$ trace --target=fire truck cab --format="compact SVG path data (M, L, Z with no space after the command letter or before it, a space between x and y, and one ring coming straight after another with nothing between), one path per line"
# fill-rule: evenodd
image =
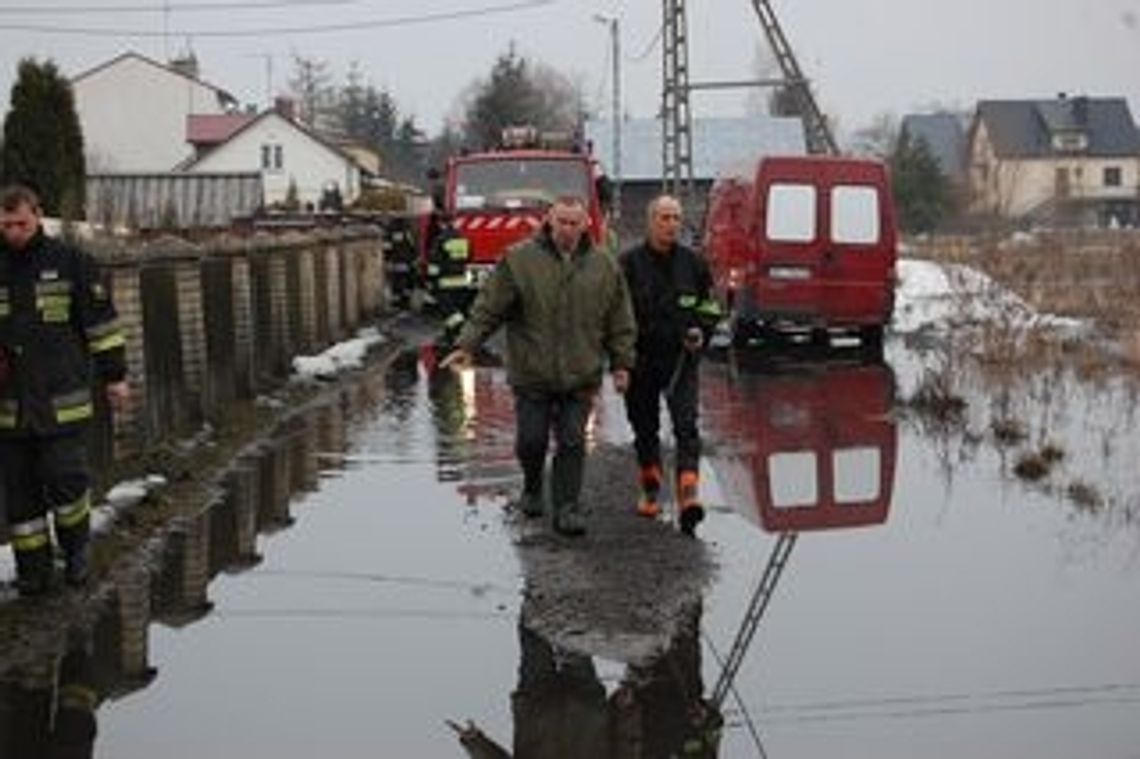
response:
M703 243L718 291L729 308L738 345L756 335L771 336L797 330L825 336L832 330L858 331L865 345L880 349L884 329L893 313L897 234L887 170L882 161L818 156L789 156L761 158L751 179L720 180L712 190Z
M602 242L605 228L604 211L599 196L600 169L596 160L567 134L540 133L532 127L505 129L501 146L493 150L456 156L448 160L445 183L445 207L456 230L469 241L468 284L476 290L510 246L536 233L543 223L547 209L560 196L577 196L586 200L590 221L590 235L597 244Z

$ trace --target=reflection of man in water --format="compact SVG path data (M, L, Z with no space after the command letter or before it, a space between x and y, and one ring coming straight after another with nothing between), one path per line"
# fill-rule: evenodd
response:
M700 672L699 603L694 603L664 653L645 665L630 665L622 682L608 699L589 656L561 649L521 620L519 626L521 657L518 686L511 699L514 722L514 754L515 759L556 758L665 759L669 757L716 757L723 718L704 698Z
M62 658L50 657L21 668L8 684L0 686L7 694L1 699L9 703L8 710L0 710L0 716L6 717L6 724L0 725L0 756L22 759L91 759L96 732L95 710L100 700L94 686L92 655L87 635L74 635L70 637L68 649Z

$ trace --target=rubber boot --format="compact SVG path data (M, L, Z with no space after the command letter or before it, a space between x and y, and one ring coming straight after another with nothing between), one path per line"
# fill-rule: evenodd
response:
M554 516L554 531L567 536L576 537L586 534L586 516L580 503L576 502L562 503L557 507Z
M680 528L682 533L690 537L694 536L696 526L704 519L704 510L698 499L699 476L697 472L692 470L683 470L678 473L677 498Z
M639 478L639 484L641 491L637 507L638 515L649 518L655 518L662 512L658 501L661 481L661 468L656 463L640 467Z
M88 519L85 518L77 524L67 527L57 527L57 537L64 559L64 580L67 585L74 588L85 586L89 580L91 563Z
M541 491L537 492L533 492L524 491L520 496L517 502L518 508L525 517L530 518L536 518L542 516L544 512L544 508L543 499Z

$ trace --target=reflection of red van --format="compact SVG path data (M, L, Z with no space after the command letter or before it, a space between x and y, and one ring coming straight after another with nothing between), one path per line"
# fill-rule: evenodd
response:
M886 165L875 160L813 156L762 158L747 192L747 202L741 207L741 180L723 180L712 190L704 243L717 288L731 308L735 326L746 336L756 329L797 328L858 330L865 342L877 346L893 311L897 234ZM734 227L729 220L736 219L741 226Z
M772 532L793 532L875 525L886 521L892 496L897 444L896 425L890 414L894 396L894 374L888 365L879 363L862 365L824 365L801 371L733 376L711 371L702 376L702 411L705 422L718 437L718 452L709 459L727 499L742 515Z

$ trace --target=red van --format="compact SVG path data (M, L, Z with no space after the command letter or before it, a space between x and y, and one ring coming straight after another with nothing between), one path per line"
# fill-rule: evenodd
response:
M897 448L897 426L892 414L896 387L894 372L887 363L844 364L823 362L779 371L749 372L709 371L701 377L705 424L718 436L720 451L709 458L723 492L736 511L768 532L796 532L839 529L882 524L887 520L893 493Z
M730 309L737 344L755 337L808 331L815 339L826 339L831 331L856 331L867 346L881 347L883 332L893 312L897 245L897 230L886 165L877 160L816 156L786 156L760 159L752 180L723 180L712 188L704 236L704 247L717 289ZM747 187L743 207L741 186Z

